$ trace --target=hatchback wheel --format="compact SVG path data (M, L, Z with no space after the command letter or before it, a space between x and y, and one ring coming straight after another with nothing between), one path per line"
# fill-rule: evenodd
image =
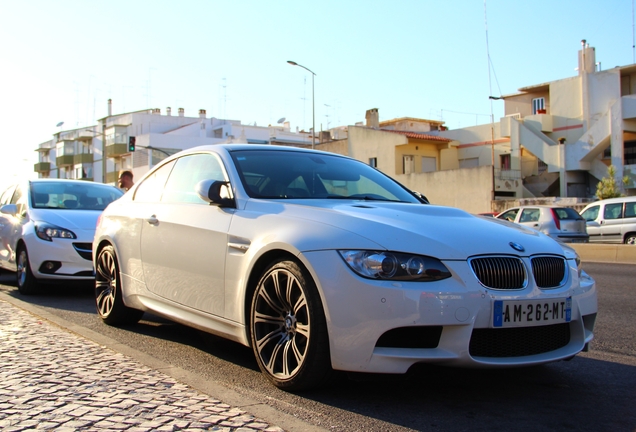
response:
M625 239L624 243L630 245L636 245L636 234L629 234Z
M31 270L29 258L27 250L25 246L19 246L17 254L17 286L20 293L24 295L30 295L35 293L38 291L39 285L37 280Z
M274 385L282 389L292 391L308 389L324 383L331 371L328 335L323 307L315 285L308 273L293 261L281 260L274 263L265 271L258 284L253 296L251 308L251 343L260 369Z
M96 265L95 290L96 308L101 319L106 323L110 325L124 325L137 323L141 318L143 311L127 307L123 302L122 295L122 288L120 279L119 268L116 256L112 246L105 246L99 253Z

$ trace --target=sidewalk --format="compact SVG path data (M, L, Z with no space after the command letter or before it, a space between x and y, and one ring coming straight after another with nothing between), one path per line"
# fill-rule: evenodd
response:
M57 326L0 298L0 430L7 431L40 430L71 431L194 431L201 430L251 432L255 431L282 432L282 428L271 425L245 412L199 392L167 375L147 367L133 359Z

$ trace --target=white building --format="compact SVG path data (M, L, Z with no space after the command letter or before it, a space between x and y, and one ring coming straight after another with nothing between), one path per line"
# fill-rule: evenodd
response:
M116 183L121 170L131 170L135 178L139 178L160 161L169 155L195 146L233 142L252 143L268 143L284 145L311 146L311 134L291 130L288 122L271 126L242 125L240 121L206 118L206 110L200 110L198 117L186 117L182 107L174 116L170 107L163 116L160 109L145 110L113 115L111 100L108 104L108 116L99 120L97 125L59 132L50 140L38 145L39 157L34 169L40 177L85 179L112 184ZM131 137L135 138L135 150L131 152L129 146Z

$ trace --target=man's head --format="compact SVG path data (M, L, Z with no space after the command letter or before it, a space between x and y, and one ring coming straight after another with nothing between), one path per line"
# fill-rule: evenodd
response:
M120 188L126 190L130 189L133 185L133 175L131 171L125 170L127 171L122 171L119 176L118 182Z

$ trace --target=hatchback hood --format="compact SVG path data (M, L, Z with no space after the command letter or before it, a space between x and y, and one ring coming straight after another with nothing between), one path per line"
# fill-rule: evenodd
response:
M95 230L96 226L97 220L102 211L100 210L84 210L62 209L32 209L30 212L30 218L34 221L44 222L68 229Z
M297 220L302 219L328 225L362 236L388 250L407 252L429 255L444 259L464 259L468 257L483 254L512 254L525 256L534 254L545 253L564 255L563 247L557 242L534 230L497 219L476 216L455 208L430 205L380 202L320 200L303 201L297 200L284 202L284 216ZM280 201L274 205L280 206Z

